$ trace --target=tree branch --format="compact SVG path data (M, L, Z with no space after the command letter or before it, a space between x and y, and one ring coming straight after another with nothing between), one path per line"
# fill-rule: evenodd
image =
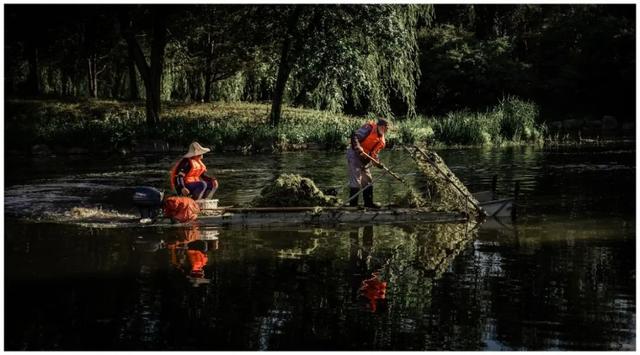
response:
M141 48L135 37L132 29L130 25L130 19L128 14L124 8L123 10L119 12L119 19L121 27L121 33L128 45L139 72L145 82L149 83L151 76L150 69L147 63Z

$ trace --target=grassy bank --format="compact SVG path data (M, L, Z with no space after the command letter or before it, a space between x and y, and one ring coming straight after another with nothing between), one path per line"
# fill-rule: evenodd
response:
M7 149L28 150L38 144L61 150L75 148L92 151L130 151L150 142L162 142L169 146L183 147L196 140L215 150L269 151L302 149L310 147L324 149L343 149L347 143L349 134L367 120L367 117L355 117L321 111L285 107L280 126L274 129L267 124L270 106L266 104L237 103L183 104L164 104L162 122L152 129L145 124L144 104L140 103L101 101L6 100L5 105L5 136ZM442 117L420 117L394 120L394 128L388 135L389 145L417 143L440 146L447 145L480 145L515 144L540 141L545 133L544 127L535 123L537 112L535 105L515 99L506 99L487 112L454 112Z

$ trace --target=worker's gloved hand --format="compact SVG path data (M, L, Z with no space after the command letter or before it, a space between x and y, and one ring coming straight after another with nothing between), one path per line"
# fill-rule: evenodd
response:
M371 160L372 164L376 167L379 168L383 168L382 162L381 164L378 160Z
M357 151L361 160L366 163L367 162L370 160L367 156L362 148L359 148L358 151Z
M187 196L191 193L190 192L187 188L183 187L181 190L183 196Z

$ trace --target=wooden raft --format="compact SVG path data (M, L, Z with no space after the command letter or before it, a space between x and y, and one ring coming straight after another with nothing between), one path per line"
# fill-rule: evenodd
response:
M469 220L468 214L460 212L438 212L423 208L408 208L364 209L353 207L270 207L248 208L222 208L204 210L198 220L201 224L208 225L233 226L270 226L311 225L327 225L349 223L369 224L373 223L378 224L411 223L448 223L465 222Z

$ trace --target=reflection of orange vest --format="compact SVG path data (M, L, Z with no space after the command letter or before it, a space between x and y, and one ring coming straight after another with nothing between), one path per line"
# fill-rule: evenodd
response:
M191 272L202 272L208 261L208 258L206 254L200 251L196 250L187 250L189 261L191 265Z
M201 235L198 227L194 226L190 227L192 228L185 228L182 232L181 236L183 237L182 242L186 244L187 243L195 240L199 240L201 239Z
M377 273L372 273L373 277L362 281L361 286L359 290L363 296L369 300L369 304L372 312L375 312L377 308L377 299L386 299L386 294L387 282L383 282L378 279Z
M372 157L377 158L378 153L384 148L386 143L384 136L378 135L377 126L378 125L373 122L368 123L371 127L371 131L369 134L360 144L364 151Z
M182 229L178 231L177 240L171 243L167 243L167 248L170 252L170 263L176 267L181 268L180 264L184 259L184 249L186 244L192 241L199 240L201 239L201 234L198 227L192 225L191 228ZM179 263L178 258L178 252L180 252L182 260ZM205 257L205 262L203 266L206 265L206 254Z
M184 183L186 184L199 181L201 175L207 171L206 167L202 161L202 160L192 156L189 160L191 167L187 174L184 178ZM174 166L171 170L170 182L172 190L175 190L175 179L177 174L177 170L182 160L181 158Z

